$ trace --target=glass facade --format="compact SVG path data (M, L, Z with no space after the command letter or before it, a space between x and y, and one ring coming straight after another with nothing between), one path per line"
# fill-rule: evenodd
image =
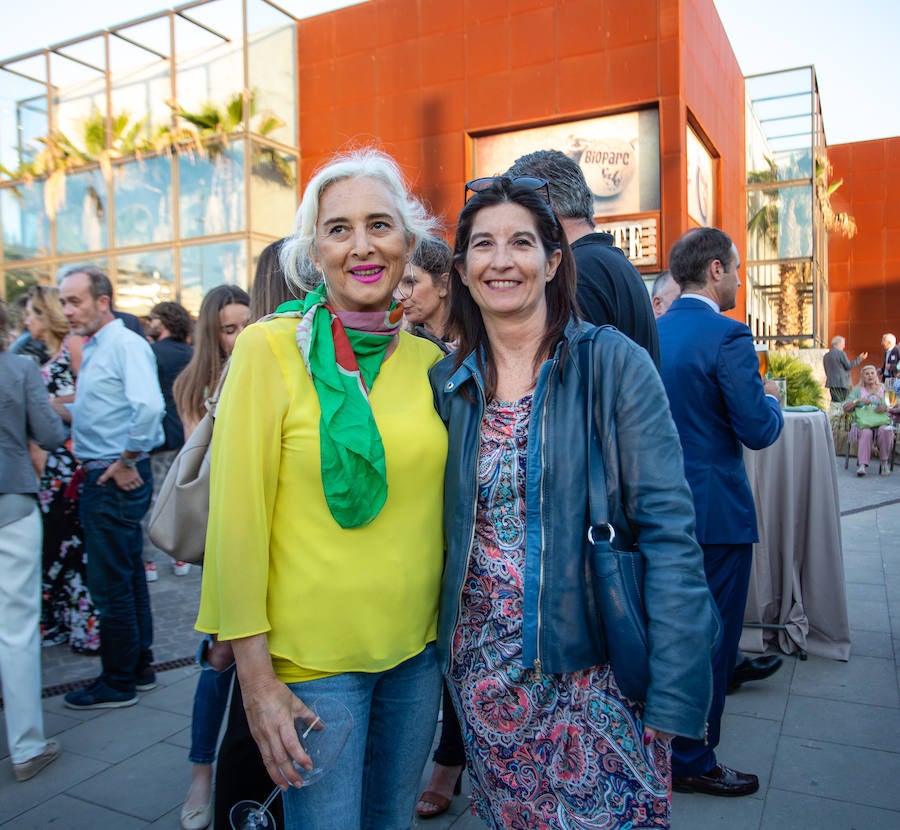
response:
M757 340L785 346L821 346L825 344L828 310L826 230L820 200L826 190L827 162L816 76L812 66L746 78L747 100L746 126L747 144L747 321Z
M248 287L259 250L290 231L297 205L298 173L296 18L268 0L211 0L190 4L55 47L0 62L5 107L0 107L0 271L0 290L10 302L36 282L50 283L61 268L88 262L106 268L116 284L118 308L144 316L157 301L176 299L196 314L204 292L223 281Z

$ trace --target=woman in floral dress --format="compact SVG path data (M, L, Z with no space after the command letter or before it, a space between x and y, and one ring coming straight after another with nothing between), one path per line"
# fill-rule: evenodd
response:
M675 432L661 383L648 355L613 329L598 331L574 318L575 261L549 203L549 186L545 180L496 178L468 183L473 193L460 215L451 278L451 321L460 335L460 348L430 372L437 408L449 431L444 513L447 559L443 578L439 638L445 672L463 728L475 812L495 830L570 830L576 828L667 828L670 814L670 740L673 734L702 735L712 685L709 656L713 614L699 547L692 535L693 513ZM626 542L639 540L647 571L644 586L651 646L651 682L643 701L623 695L606 657L604 636L589 593L583 541L588 517L587 388L590 382L597 389L593 414L603 447L612 523ZM589 356L593 380L586 377L581 355Z
M67 644L77 653L91 655L99 652L99 624L87 586L86 562L77 502L77 464L69 439L46 457L41 478L39 499L44 523L42 634L44 646ZM65 418L65 410L60 404L73 398L75 390L75 370L72 360L80 355L81 339L69 333L69 325L62 312L55 289L39 286L31 290L27 307L26 325L32 337L45 343L52 357L41 367L48 393L57 402L56 409Z

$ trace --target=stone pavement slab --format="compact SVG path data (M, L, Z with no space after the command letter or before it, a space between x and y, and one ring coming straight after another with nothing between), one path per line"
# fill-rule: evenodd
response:
M728 699L719 754L727 764L759 774L762 785L759 793L748 798L728 799L674 793L672 830L812 830L897 830L900 826L900 671L900 469L887 479L874 476L859 479L838 460L837 465L842 511L845 570L853 646L849 662L786 657L782 670L764 682L746 685ZM63 742L63 754L52 766L27 783L15 783L6 756L5 734L0 723L0 828L86 830L178 829L180 806L189 784L190 713L198 668L189 664L200 637L192 628L199 599L200 571L176 579L166 557L158 556L160 579L150 587L156 625L156 659L169 668L158 672L158 689L140 696L140 703L130 709L83 712L65 709L58 693L44 699L46 732ZM44 686L51 689L98 673L99 662L56 647L44 651ZM413 826L435 830L484 830L485 825L468 811L469 781L463 776L463 794L455 798L447 814ZM431 772L427 767L422 776L423 788Z

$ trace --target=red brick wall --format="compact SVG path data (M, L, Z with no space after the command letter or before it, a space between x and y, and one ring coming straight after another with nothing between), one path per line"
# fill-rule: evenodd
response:
M900 137L830 146L827 154L833 167L832 182L843 178L843 185L830 197L835 212L846 211L856 219L858 234L849 241L836 234L829 235L828 262L829 290L829 337L839 334L847 337L847 352L852 357L861 351L868 351L872 362L879 364L881 334L889 330L900 337Z
M661 252L663 256L687 226L685 130L688 107L722 159L719 187L720 225L734 237L743 255L745 231L744 186L743 79L711 0L376 0L299 22L300 139L303 181L338 149L374 142L396 157L419 192L452 228L463 198L463 185L470 173L467 134L591 117L650 104L659 106L661 155Z

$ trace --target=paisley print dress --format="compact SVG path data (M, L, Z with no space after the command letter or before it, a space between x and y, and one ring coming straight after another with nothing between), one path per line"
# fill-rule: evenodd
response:
M49 454L41 480L39 497L44 529L43 554L43 593L41 629L44 646L67 644L80 653L97 653L100 645L98 619L87 587L85 554L77 500L77 482L71 484L79 466L72 452L71 436L65 443ZM53 397L69 395L75 392L75 381L68 349L65 342L59 353L41 367L48 393Z
M540 674L521 665L525 552L525 487L527 435L532 400L530 395L514 403L491 402L482 422L475 538L462 593L459 623L454 635L450 682L455 706L461 715L473 793L473 812L496 830L543 830L668 828L670 809L670 750L667 742L657 741L646 747L642 741L641 705L622 696L607 665L567 674Z

